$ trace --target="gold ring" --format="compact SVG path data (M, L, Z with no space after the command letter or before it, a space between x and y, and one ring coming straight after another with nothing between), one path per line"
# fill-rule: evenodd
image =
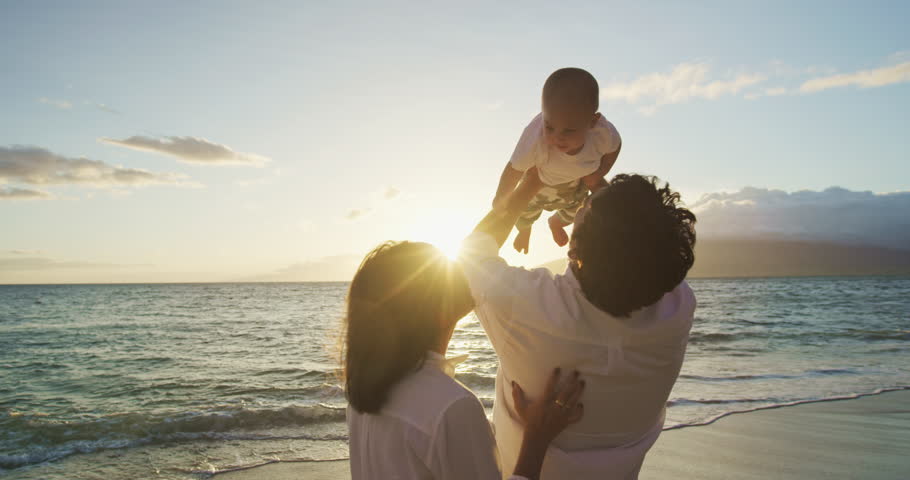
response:
M560 407L560 408L567 409L568 407L566 404L559 399L556 399L555 401L556 405Z

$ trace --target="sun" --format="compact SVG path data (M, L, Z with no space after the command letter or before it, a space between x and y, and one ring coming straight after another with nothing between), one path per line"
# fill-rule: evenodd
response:
M432 220L413 226L409 240L420 241L429 243L440 249L445 256L451 260L457 259L464 239L470 234L474 220L466 216L460 217L449 215L440 215Z
M464 240L460 238L453 241L443 241L429 242L441 250L444 255L450 260L455 260L458 258L462 240Z

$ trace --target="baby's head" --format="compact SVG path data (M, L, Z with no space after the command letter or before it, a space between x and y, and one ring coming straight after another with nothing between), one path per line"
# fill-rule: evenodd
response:
M564 153L575 154L584 146L586 134L596 123L600 116L598 109L599 88L596 79L587 71L577 68L562 68L551 74L545 82L542 94L543 134L547 143Z

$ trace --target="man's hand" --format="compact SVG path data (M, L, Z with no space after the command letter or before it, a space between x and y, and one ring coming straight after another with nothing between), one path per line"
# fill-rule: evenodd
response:
M590 192L595 192L601 188L606 185L606 181L603 175L599 175L599 171L598 171L586 176L581 179Z
M544 184L540 178L538 170L535 166L525 172L520 183L508 197L506 200L506 205L509 211L515 213L519 214L523 212L535 195L543 188Z
M507 163L502 173L493 202L492 209L500 209L505 207L510 195L523 177L524 173L512 167L511 163Z
M501 210L507 208L508 202L508 195L497 195L494 199L492 203L492 208L495 210Z
M526 171L520 184L506 198L506 206L502 209L495 209L488 213L475 228L475 232L480 231L490 234L494 239L499 247L503 245L521 213L533 198L544 185L535 166Z

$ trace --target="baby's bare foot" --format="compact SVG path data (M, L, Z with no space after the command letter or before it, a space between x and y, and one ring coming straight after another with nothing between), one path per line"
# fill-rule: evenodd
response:
M548 219L548 223L554 240L557 245L561 247L564 246L568 243L569 239L568 235L565 230L566 224L555 214Z
M513 247L520 253L528 253L531 230L527 229L528 230L518 230L518 234L517 234L513 243Z

